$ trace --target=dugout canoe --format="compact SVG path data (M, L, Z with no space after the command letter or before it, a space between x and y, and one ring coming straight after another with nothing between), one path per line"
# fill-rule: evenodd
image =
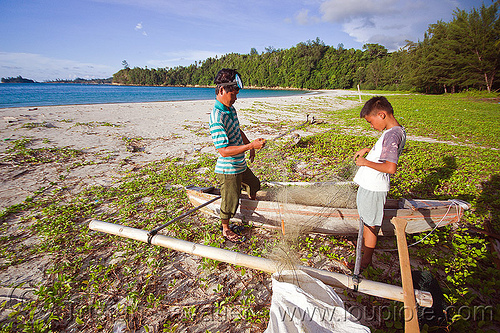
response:
M256 200L250 200L245 194L241 195L238 211L234 218L257 226L281 229L283 224L285 229L306 226L307 232L329 234L340 234L344 235L357 234L359 227L359 217L357 209L313 206L270 201L259 192ZM470 209L470 204L459 199L444 200L399 199L388 199L385 206L383 222L379 234L385 236L394 236L394 227L390 221L394 216L408 220L406 232L410 234L425 232L447 225L458 222L461 218L465 210ZM189 201L195 206L199 206L220 195L219 189L212 187L204 188L193 186L189 186L185 188ZM219 217L220 209L220 200L216 200L199 210L214 217ZM284 185L293 186L309 185L313 183L287 183Z

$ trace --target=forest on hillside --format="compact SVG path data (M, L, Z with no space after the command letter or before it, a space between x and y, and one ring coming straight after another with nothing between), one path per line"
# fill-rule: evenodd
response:
M483 5L470 11L456 9L450 22L439 21L429 26L422 41L414 42L408 40L406 46L392 53L380 44L365 44L362 49L345 49L341 43L336 47L326 45L319 38L300 43L288 49L276 49L270 46L260 55L253 47L249 54L230 53L218 58L209 58L184 67L150 69L136 67L131 69L124 59L124 68L113 75L113 83L130 85L203 86L212 85L215 74L222 68L236 68L242 76L246 86L276 88L320 89L345 89L354 88L359 84L363 89L408 90L429 93L452 93L470 89L493 91L500 89L500 79L498 75L500 64L500 37L499 0L489 6Z

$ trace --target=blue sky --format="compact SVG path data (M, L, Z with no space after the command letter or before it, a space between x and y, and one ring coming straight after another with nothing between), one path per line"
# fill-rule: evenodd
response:
M439 20L450 21L456 8L467 10L481 7L482 0L293 0L289 1L275 0L110 0L0 0L0 77L21 76L39 81L56 79L93 78L109 77L122 68L122 61L126 60L131 67L146 67L151 68L185 66L207 58L232 52L246 54L254 47L261 54L269 45L277 49L293 47L298 43L319 38L328 45L338 46L341 42L345 48L361 49L365 43L378 43L393 51L404 45L406 40L416 41L421 40L429 25ZM486 5L490 6L493 0L483 0Z

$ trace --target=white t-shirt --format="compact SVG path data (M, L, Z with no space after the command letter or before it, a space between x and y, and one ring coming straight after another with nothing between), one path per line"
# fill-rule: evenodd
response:
M400 126L396 126L384 131L381 136L365 158L368 160L377 163L382 163L386 161L398 164L397 163L406 141L406 134L404 128ZM353 180L357 184L367 190L378 192L385 192L389 191L390 185L390 174L381 172L366 166L361 166L355 176Z

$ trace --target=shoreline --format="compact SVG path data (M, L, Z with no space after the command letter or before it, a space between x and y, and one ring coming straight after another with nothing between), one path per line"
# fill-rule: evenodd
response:
M95 85L104 85L121 86L144 87L176 87L199 88L215 88L215 85L151 85L129 84L117 83L113 82L109 83L75 82L68 82L46 81L41 82L37 81L31 82L0 82L0 84L60 84L64 84ZM290 87L272 87L250 86L246 86L245 89L266 90L292 90L290 91L299 90L307 91L311 89L309 89Z
M3 161L0 179L0 210L19 203L39 190L52 184L69 184L76 191L87 185L110 184L114 176L134 165L148 163L174 157L189 159L200 153L217 154L209 134L208 121L215 99L207 100L69 105L56 106L20 107L0 109L4 120L0 123L0 160L4 159L13 143L23 139L30 139L27 149L73 149L82 153L86 162L66 172L67 166L61 163L38 163L19 165L13 162ZM276 97L248 98L238 99L235 104L242 128L250 139L261 137L270 139L303 122L308 114L320 120L322 113L318 99L324 104L326 99L328 110L351 107L358 102L338 99L338 96L352 95L350 91L319 91L318 93ZM311 127L291 133L297 135L309 135L315 133Z
M114 104L133 103L144 103L167 102L197 101L206 100L211 100L215 99L215 94L213 94L213 99L200 96L202 98L192 98L186 97L186 99L171 99L160 100L130 101L102 102L98 101L94 103L85 102L73 104L54 104L49 100L45 100L42 102L22 102L25 103L29 103L31 104L16 105L4 103L8 106L2 106L0 103L0 112L6 109L15 108L23 108L25 107L32 108L54 106L88 105ZM315 94L321 90L288 89L282 89L254 87L247 87L246 90L252 90L285 91L294 92L290 95L284 94L285 95L259 96L241 96L240 99L257 98L264 98L283 97L307 95L311 93ZM171 88L198 88L205 89L209 88L214 89L213 85L204 87L200 86L149 86L133 85L111 84L106 84L108 86L120 86L142 88L154 88L158 87ZM48 83L51 84L65 84L74 85L76 84L86 86L90 85L95 86L103 86L104 84L92 84L70 83ZM17 103L21 101L13 101Z
M183 102L204 101L202 102L210 101L214 101L215 98L211 99L197 99L175 100L156 101L134 102L120 102L98 103L94 103L72 104L65 104L43 105L32 105L24 106L4 107L0 107L0 111L8 109L28 108L32 109L33 108L37 108L35 109L46 107L61 107L84 106L89 106L110 105L133 104L163 103L178 102ZM270 98L289 97L287 96L271 96L267 97L239 97L238 100L247 99L259 99ZM301 96L302 94L292 95L293 96ZM36 111L34 110L27 110L30 111ZM316 93L320 95L320 92ZM304 93L305 95L310 93Z

